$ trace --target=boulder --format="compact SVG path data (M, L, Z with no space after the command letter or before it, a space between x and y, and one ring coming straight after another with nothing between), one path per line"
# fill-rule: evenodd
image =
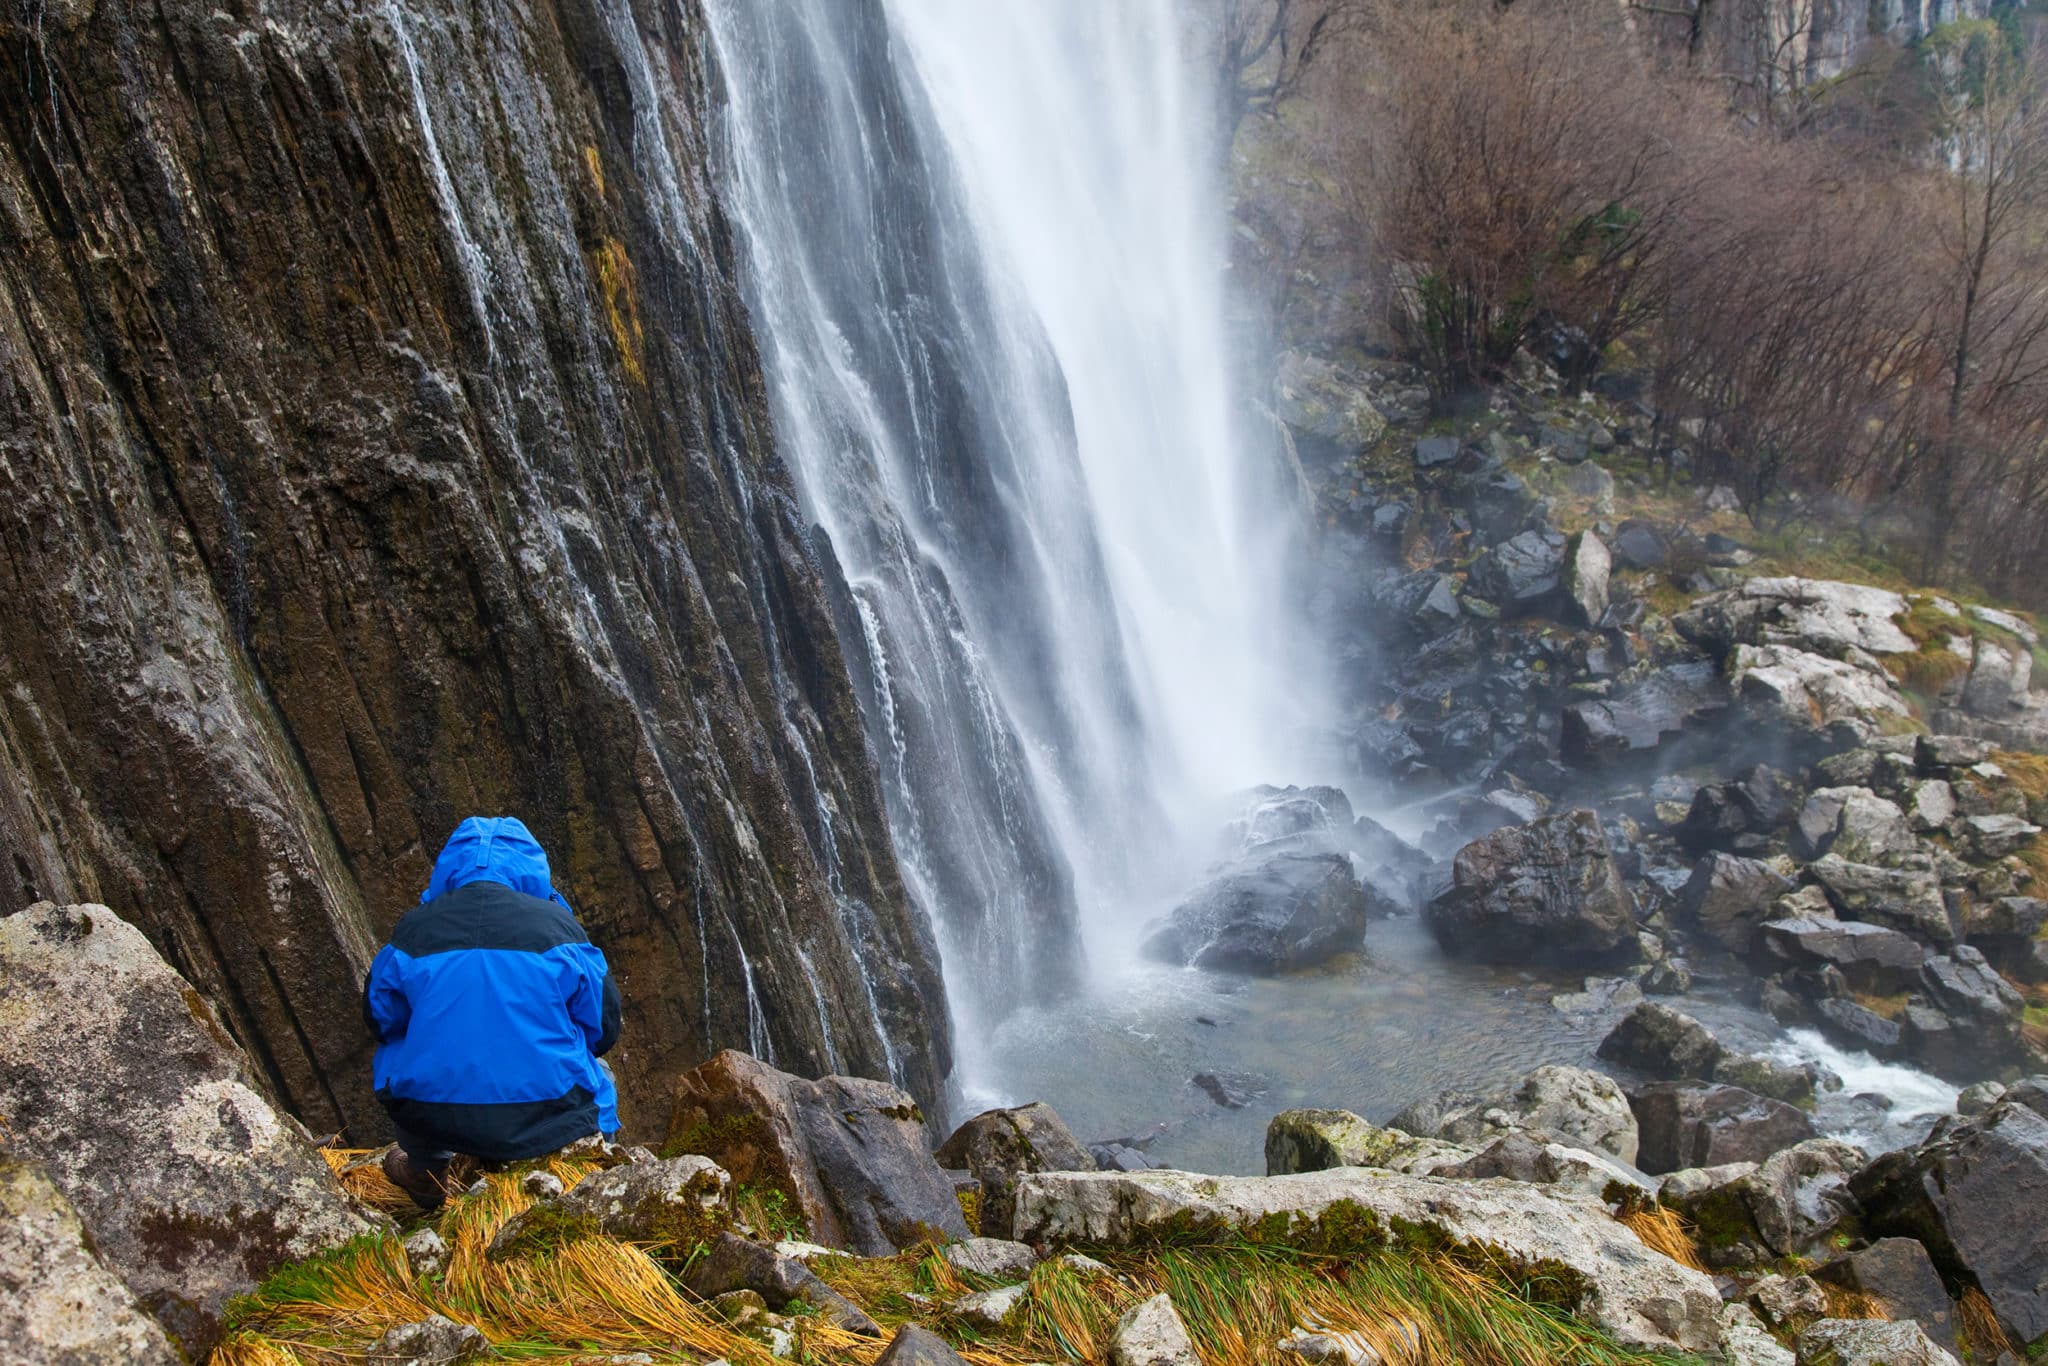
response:
M1386 423L1365 388L1329 361L1292 349L1279 356L1274 388L1274 414L1300 436L1323 444L1337 454L1352 455L1375 444L1386 431Z
M1095 1171L1098 1163L1074 1136L1050 1104L1036 1102L1022 1106L985 1111L961 1124L937 1150L936 1159L945 1168L968 1171L979 1184L979 1223L992 1234L1008 1234L1012 1216L1012 1191L1016 1177L1024 1172L1058 1170Z
M1856 1319L1824 1319L1802 1331L1798 1345L1798 1366L1957 1366L1956 1358L1928 1337L1918 1323Z
M1936 774L1968 769L1989 761L1996 748L1990 740L1968 735L1930 735L1917 736L1914 751L1916 764L1924 772Z
M1262 858L1252 857L1203 885L1151 930L1142 948L1146 955L1163 962L1227 971L1269 975L1300 970L1362 947L1372 906L1346 854L1280 852Z
M1020 1179L1017 1195L1018 1235L1026 1240L1126 1246L1156 1237L1167 1229L1237 1231L1255 1237L1281 1223L1297 1245L1392 1246L1416 1232L1447 1248L1470 1250L1509 1277L1541 1268L1552 1284L1569 1288L1569 1309L1631 1346L1708 1350L1718 1341L1719 1296L1709 1278L1645 1247L1593 1198L1506 1182L1466 1182L1359 1168L1263 1178L1212 1177L1176 1172L1030 1175Z
M1851 1179L1850 1190L1863 1207L1867 1229L1876 1234L1915 1238L1923 1244L1949 1283L1974 1284L1985 1294L2009 1339L2026 1348L2048 1339L2048 1222L2039 1212L2048 1208L2048 1116L2008 1099L1975 1118L1943 1120L1919 1146L1884 1155Z
M1817 788L1808 794L1797 816L1791 842L1795 853L1806 859L1818 858L1827 852L1835 837L1843 808L1851 797L1859 794L1875 798L1876 794L1861 786L1832 786Z
M727 1049L676 1080L664 1152L708 1156L742 1185L781 1191L804 1220L809 1238L864 1255L885 1255L931 1240L936 1233L960 1239L970 1236L952 1183L927 1149L923 1114L910 1096L885 1082L835 1076L812 1081L785 1074L747 1055Z
M1702 857L1680 895L1680 906L1708 933L1734 953L1747 953L1754 945L1759 926L1770 917L1771 903L1792 889L1791 881L1761 861L1718 852Z
M1904 812L1892 801L1861 789L1848 789L1838 813L1835 832L1828 845L1828 852L1852 863L1892 866L1908 856L1922 852L1925 847L1912 830Z
M1779 1343L1749 1306L1736 1301L1723 1306L1722 1319L1721 1359L1728 1366L1797 1366L1794 1353Z
M1865 1248L1844 1255L1814 1270L1815 1279L1876 1299L1884 1305L1893 1319L1909 1319L1919 1324L1933 1340L1949 1351L1957 1350L1955 1306L1925 1247L1912 1238L1883 1237Z
M1653 1175L1694 1167L1707 1167L1742 1161L1758 1161L1816 1136L1809 1116L1792 1106L1731 1086L1659 1082L1629 1096L1642 1134L1637 1166Z
M24 1366L179 1366L181 1359L154 1318L144 1312L127 1286L103 1261L70 1203L41 1170L26 1163L0 1159L0 1292L0 1343L6 1344L8 1361Z
M1428 905L1429 927L1448 954L1489 961L1570 963L1627 959L1637 952L1635 905L1618 870L1608 838L1594 812L1580 808L1523 825L1506 827L1463 847L1453 862L1453 886Z
M1790 577L1759 577L1746 580L1739 586L1702 599L1673 620L1685 637L1724 655L1740 645L1789 647L1834 660L1915 652L1917 645L1895 622L1908 608L1901 594L1864 585Z
M1905 990L1917 985L1927 950L1917 941L1899 931L1864 922L1803 917L1765 922L1761 939L1772 958L1800 967L1833 966L1855 989L1883 993Z
M1456 437L1444 436L1421 437L1416 441L1413 450L1414 464L1420 469L1433 469L1455 463L1462 451L1462 445Z
M1638 1149L1637 1125L1626 1097L1614 1079L1588 1069L1551 1065L1539 1068L1506 1088L1483 1095L1449 1091L1405 1108L1390 1121L1390 1127L1475 1150L1508 1133L1528 1133L1537 1139L1604 1154L1632 1166Z
M1947 830L1955 821L1957 813L1954 791L1949 783L1936 777L1917 782L1906 796L1906 816L1912 829L1921 834L1931 834Z
M1694 1018L1662 1003L1648 1002L1639 1005L1612 1030L1598 1047L1598 1056L1630 1068L1655 1080L1710 1080L1726 1051L1714 1035Z
M799 1301L815 1310L825 1321L857 1335L878 1338L883 1332L866 1313L795 1258L783 1256L771 1248L725 1232L712 1239L703 1255L690 1261L681 1276L683 1286L706 1301L738 1291L751 1291L759 1295L768 1308L779 1311Z
M1995 814L1965 816L1960 823L1960 837L1968 850L1978 860L1989 862L2019 852L2041 833L2041 828L2015 815Z
M1715 1267L1754 1266L1785 1257L1806 1256L1821 1248L1855 1209L1846 1191L1847 1180L1866 1163L1863 1151L1833 1139L1811 1139L1771 1155L1761 1162L1741 1161L1671 1173L1660 1188L1660 1200L1694 1223L1704 1259Z
M548 1173L533 1173L555 1188L501 1226L486 1251L491 1260L502 1260L532 1252L538 1240L552 1246L566 1234L601 1235L651 1246L686 1246L710 1237L732 1224L731 1177L702 1155L684 1155L672 1159L630 1162L590 1174L566 1191Z
M1596 626L1609 608L1612 556L1598 537L1591 531L1583 531L1572 537L1567 546L1563 562L1562 585L1584 625Z
M952 1302L948 1310L951 1315L982 1331L998 1330L1011 1320L1022 1305L1028 1292L1028 1287L1020 1283L967 1295Z
M497 1355L486 1336L472 1325L457 1322L439 1314L431 1314L424 1320L398 1325L386 1331L371 1348L367 1357L368 1366L449 1366Z
M1457 1164L1435 1168L1434 1175L1459 1180L1507 1179L1530 1184L1558 1187L1610 1203L1632 1197L1646 1204L1655 1198L1655 1186L1642 1173L1603 1154L1540 1140L1523 1131L1506 1133L1478 1153Z
M1747 1301L1766 1323L1795 1329L1827 1316L1827 1298L1820 1286L1810 1275L1772 1275L1763 1277L1749 1286Z
M1814 1063L1789 1064L1762 1055L1726 1054L1717 1064L1713 1079L1721 1083L1740 1087L1766 1097L1797 1105L1814 1099L1822 1072Z
M248 1059L198 993L161 959L141 933L103 906L38 904L0 921L0 998L6 1025L0 1032L0 1115L7 1116L13 1151L37 1161L73 1205L100 1256L189 1355L201 1358L217 1338L227 1300L253 1289L272 1270L374 1230L375 1225L344 1194L300 1127L268 1101Z
M1028 1278L1039 1259L1037 1253L1028 1245L1001 1239L978 1237L964 1242L949 1244L942 1249L943 1259L957 1272L1003 1282L1020 1282Z
M1831 853L1810 865L1808 872L1826 889L1831 903L1846 917L1898 930L1930 943L1941 944L1953 942L1955 935L1942 895L1939 878L1934 873L1889 869L1851 862Z
M1621 524L1614 539L1613 555L1625 567L1636 570L1661 570L1670 563L1672 551L1669 539L1663 531L1654 524L1640 519L1628 519Z
M1734 653L1729 679L1757 717L1795 735L1839 734L1859 740L1878 733L1887 725L1910 717L1910 709L1887 676L1816 654L1780 646L1739 646Z
M965 1361L943 1338L915 1323L907 1322L901 1325L876 1362L876 1366L966 1366Z
M1271 1176L1353 1167L1381 1168L1412 1174L1424 1174L1471 1158L1472 1149L1391 1128L1378 1128L1354 1113L1341 1110L1298 1109L1281 1112L1269 1123L1265 1143L1266 1171Z
M1600 766L1655 753L1672 738L1700 728L1729 707L1729 687L1708 660L1666 665L1608 698L1575 702L1564 709L1560 741L1563 758L1580 766Z
M2026 705L2031 691L2032 654L2016 643L2009 646L1980 635L1975 639L1971 666L1962 690L1962 706L1976 716L1999 718Z
M1535 611L1543 607L1558 590L1565 565L1565 540L1560 534L1531 529L1522 532L1482 553L1473 563L1469 577L1469 590L1508 613Z
M1201 1366L1201 1360L1186 1328L1168 1296L1160 1294L1141 1302L1122 1315L1113 1332L1109 1350L1112 1366Z

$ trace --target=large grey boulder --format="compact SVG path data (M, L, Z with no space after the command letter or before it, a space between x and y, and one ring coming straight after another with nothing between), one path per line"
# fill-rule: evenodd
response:
M1628 1345L1701 1351L1718 1342L1720 1298L1709 1278L1645 1247L1593 1198L1505 1181L1466 1182L1368 1169L1341 1170L1262 1178L1209 1177L1177 1172L1030 1175L1019 1180L1016 1229L1021 1240L1127 1246L1171 1230L1257 1231L1280 1219L1291 1223L1293 1237L1327 1236L1372 1245L1397 1245L1404 1228L1473 1252L1511 1276L1518 1271L1568 1272L1574 1311Z
M1626 1096L1613 1078L1582 1068L1547 1064L1501 1090L1483 1094L1447 1092L1405 1108L1390 1121L1391 1128L1461 1146L1468 1150L1485 1146L1505 1134L1522 1132L1540 1139L1610 1156L1625 1164L1634 1164L1638 1144L1637 1125Z
M1510 614L1534 611L1545 605L1558 590L1565 564L1565 539L1560 533L1530 529L1484 551L1473 564L1469 580L1471 591Z
M39 1169L25 1163L0 1160L0 1339L9 1362L21 1366L179 1366L180 1360L157 1321L142 1310L131 1291L103 1262L70 1203Z
M1731 1086L1659 1082L1630 1095L1642 1134L1637 1165L1653 1176L1691 1167L1709 1167L1744 1161L1761 1162L1776 1153L1816 1136L1810 1117L1795 1107Z
M1585 963L1630 958L1638 952L1635 904L1622 879L1605 832L1593 810L1576 809L1522 825L1506 827L1465 846L1454 858L1452 887L1429 904L1429 926L1446 952L1454 956L1499 962Z
M1866 922L1808 917L1768 921L1762 927L1762 942L1771 956L1786 964L1804 968L1834 967L1855 989L1886 993L1911 989L1918 984L1927 949L1918 941L1899 931Z
M1723 655L1740 644L1787 647L1834 659L1911 653L1918 647L1895 622L1908 605L1899 593L1863 585L1792 577L1756 577L1730 590L1704 597L1673 620L1684 636Z
M1619 1022L1598 1047L1598 1055L1658 1081L1710 1080L1727 1050L1709 1030L1692 1016L1660 1003L1645 1001Z
M1942 896L1940 880L1934 873L1894 869L1855 863L1831 853L1810 865L1809 872L1827 892L1831 903L1846 917L1895 929L1928 943L1943 944L1954 942L1955 934Z
M491 1260L503 1260L529 1250L534 1235L543 1229L552 1241L566 1228L650 1246L687 1245L723 1230L732 1223L731 1177L708 1158L688 1154L669 1159L629 1162L587 1175L573 1187L546 1195L502 1225L486 1251Z
M1801 650L1775 645L1739 645L1732 654L1730 680L1755 717L1793 735L1866 739L1910 717L1910 709L1887 674Z
M1914 1238L1921 1242L1950 1282L1976 1285L1987 1297L2008 1337L2025 1348L2048 1340L2048 1221L2039 1213L2048 1207L2048 1116L2008 1098L1974 1119L1944 1119L1921 1145L1882 1156L1852 1179L1849 1189L1864 1209L1866 1227L1873 1233Z
M1372 904L1347 855L1333 852L1280 852L1261 857L1254 855L1200 887L1149 932L1142 949L1149 957L1172 964L1265 975L1297 971L1362 948Z
M1642 1173L1603 1154L1540 1139L1526 1132L1516 1131L1504 1134L1475 1155L1457 1164L1436 1168L1433 1175L1470 1181L1500 1178L1528 1184L1560 1188L1611 1203L1632 1197L1646 1203L1655 1198L1656 1185Z
M1012 1219L1012 1190L1016 1177L1024 1172L1056 1170L1093 1171L1098 1164L1049 1104L1036 1102L1025 1105L986 1111L962 1123L937 1150L935 1158L946 1169L968 1171L980 1185L978 1216L981 1231L994 1236L1007 1237Z
M1732 952L1747 953L1754 944L1759 926L1770 917L1771 904L1792 889L1791 881L1764 862L1717 851L1700 859L1680 895L1681 906L1702 928Z
M675 1080L665 1151L706 1155L742 1185L781 1191L800 1214L813 1241L865 1255L885 1255L929 1241L937 1233L960 1239L970 1236L952 1181L928 1151L923 1113L910 1095L884 1082L847 1076L807 1080L778 1070L747 1055L728 1049Z
M1798 1366L1957 1366L1956 1358L1927 1336L1915 1321L1904 1321L1825 1319L1810 1326L1801 1333L1798 1346Z
M1913 855L1924 853L1926 847L1913 831L1905 813L1889 799L1858 789L1849 789L1837 815L1834 834L1828 843L1827 852L1849 862L1882 866L1892 866Z
M247 1058L200 996L162 960L141 933L104 906L38 904L0 921L0 1115L7 1116L14 1152L38 1161L75 1208L101 1257L189 1355L202 1356L218 1336L226 1302L254 1287L272 1270L371 1231L375 1225L349 1201L300 1128L266 1099Z
M1697 1225L1704 1259L1716 1267L1755 1265L1786 1257L1807 1256L1820 1249L1856 1208L1845 1187L1867 1159L1858 1147L1823 1137L1799 1143L1758 1162L1744 1161L1674 1172L1662 1184L1659 1198Z
M1567 546L1563 562L1562 585L1583 623L1589 626L1597 625L1609 607L1612 556L1602 541L1591 531L1583 531L1573 536Z
M876 1362L876 1366L965 1366L965 1361L943 1338L918 1324L906 1322L901 1326Z
M943 1259L957 1272L1000 1282L1014 1283L1026 1280L1039 1259L1035 1251L1027 1245L1003 1239L977 1237L964 1242L949 1244L942 1249Z
M1411 1174L1426 1174L1473 1157L1473 1149L1392 1128L1377 1127L1352 1112L1340 1110L1299 1109L1280 1112L1268 1125L1265 1143L1266 1172L1269 1177L1355 1166L1381 1168Z
M1945 1350L1957 1350L1955 1306L1926 1249L1915 1239L1888 1236L1818 1267L1813 1274L1816 1279L1881 1300L1891 1312L1890 1318L1915 1320Z

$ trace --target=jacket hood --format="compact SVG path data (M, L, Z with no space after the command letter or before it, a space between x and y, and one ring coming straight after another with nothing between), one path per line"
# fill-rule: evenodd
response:
M546 852L519 818L511 817L472 817L464 819L447 841L436 860L428 887L420 894L422 904L472 882L486 881L500 884L525 894L552 901L569 910L568 902L553 888Z

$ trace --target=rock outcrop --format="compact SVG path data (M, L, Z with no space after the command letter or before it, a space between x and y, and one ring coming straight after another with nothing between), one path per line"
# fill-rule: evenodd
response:
M1465 1182L1355 1168L1266 1178L1208 1177L1176 1172L1031 1175L1018 1182L1016 1231L1019 1239L1126 1245L1168 1229L1281 1230L1305 1246L1394 1245L1403 1227L1420 1230L1439 1245L1471 1247L1504 1269L1544 1267L1548 1276L1569 1276L1568 1297L1575 1311L1631 1345L1706 1350L1718 1342L1720 1300L1710 1279L1642 1246L1596 1199L1501 1181Z
M375 942L424 884L433 849L464 814L523 815L553 856L559 884L617 968L627 1007L619 1069L629 1125L659 1125L665 1077L739 1042L802 1070L888 1074L935 1102L949 1060L935 950L905 895L832 608L835 570L777 455L729 229L712 189L704 18L695 0L486 15L435 0L372 7L286 0L253 13L176 0L159 7L62 6L0 17L0 330L0 906L101 900L140 927L245 1041L285 1103L319 1131L382 1136L354 994ZM1052 912L1033 933L1055 961L1072 931Z
M1060 1170L1091 1171L1098 1165L1049 1104L1037 1102L1028 1105L987 1111L964 1122L937 1150L934 1158L947 1169L968 1171L980 1185L979 1220L983 1231L1006 1238L1011 1228L1015 1179L1025 1172Z
M952 1183L928 1151L923 1113L910 1096L884 1082L837 1076L811 1081L784 1073L746 1055L727 1050L675 1081L665 1153L708 1156L741 1184L783 1192L804 1220L811 1239L864 1255L885 1255L939 1236L970 1237Z
M245 1056L195 989L165 964L141 933L104 906L40 904L0 920L0 1106L13 1151L37 1160L76 1210L99 1255L189 1354L201 1356L217 1338L228 1299L251 1290L272 1270L370 1231L373 1226L347 1199L299 1126L267 1100Z
M180 1360L157 1321L143 1311L123 1281L105 1265L71 1205L42 1172L28 1164L0 1159L0 1293L0 1343L6 1344L8 1360L22 1366L179 1366Z

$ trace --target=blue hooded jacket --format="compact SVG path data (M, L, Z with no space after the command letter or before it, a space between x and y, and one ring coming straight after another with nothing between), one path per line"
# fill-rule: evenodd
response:
M372 1073L378 1097L407 1139L492 1160L517 1160L550 1152L589 1134L618 1129L614 1082L596 1060L611 1048L620 1030L620 999L602 952L591 944L565 899L552 886L546 853L520 820L508 817L472 817L463 821L441 851L419 905L403 917L372 963L364 994L364 1017L378 1040Z

